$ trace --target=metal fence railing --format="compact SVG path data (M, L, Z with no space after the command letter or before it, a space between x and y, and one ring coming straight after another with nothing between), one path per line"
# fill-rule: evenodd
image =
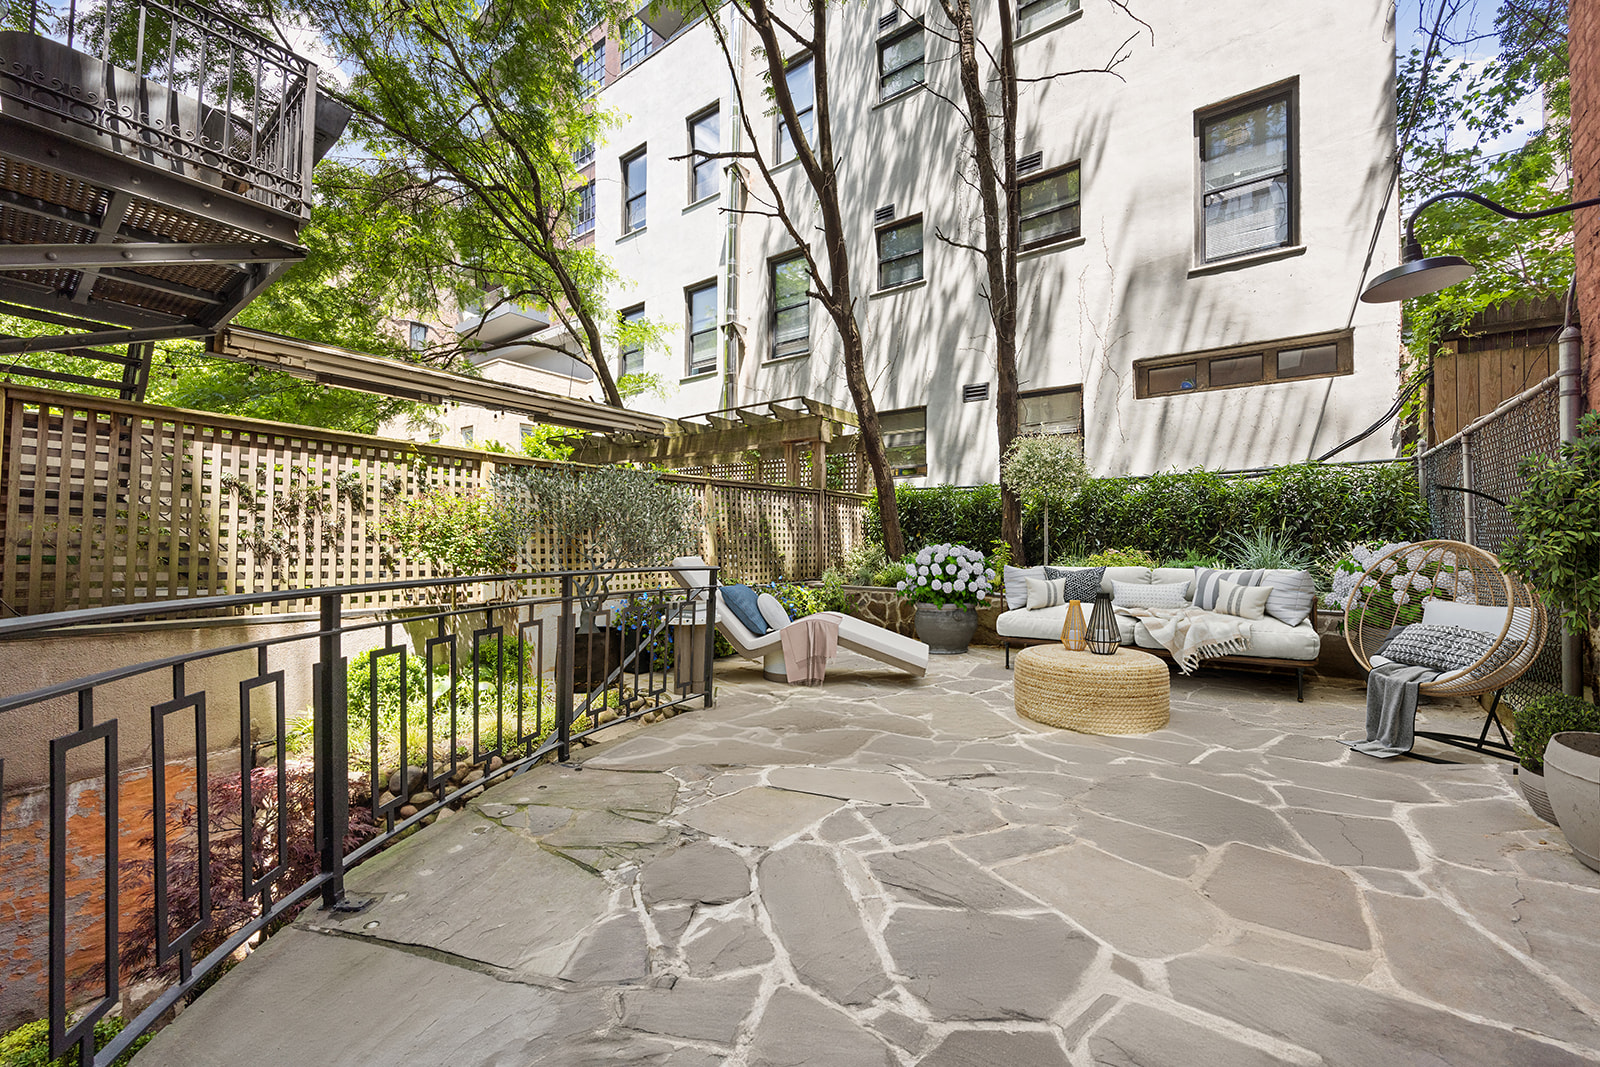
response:
M0 642L59 639L139 619L141 656L160 620L232 614L278 597L312 597L320 611L314 625L254 628L239 642L119 665L110 657L93 672L0 699L0 913L7 915L6 1011L48 1015L52 1058L77 1048L83 1064L107 1065L238 950L312 902L342 907L345 873L409 829L546 757L568 759L572 744L614 723L711 703L718 572L708 567L700 584L680 585L666 569L513 574L257 594L94 609L0 621ZM98 1054L94 1030L134 978L171 983ZM375 617L346 614L349 606L404 583L430 606ZM292 693L310 697L307 712L288 705ZM553 587L555 595L517 595L517 591Z

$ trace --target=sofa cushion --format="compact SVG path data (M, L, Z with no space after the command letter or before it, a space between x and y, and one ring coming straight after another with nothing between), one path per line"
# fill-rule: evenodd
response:
M1136 583L1114 582L1113 603L1119 608L1175 609L1186 607L1188 603L1185 597L1185 587L1179 583L1168 583L1147 585Z
M1062 596L1064 602L1075 600L1082 602L1093 601L1096 595L1101 591L1106 567L1061 568L1045 566L1047 579L1064 581Z
M1208 611L1215 609L1217 594L1217 583L1224 580L1230 581L1237 585L1249 587L1260 586L1263 572L1259 570L1245 571L1222 571L1196 566L1194 570L1192 599L1195 606Z
M1021 609L1026 607L1028 593L1026 583L1028 578L1039 579L1045 578L1045 567L1041 566L1025 568L1019 568L1007 565L1003 569L1002 580L1005 598L1008 609Z
M1185 587L1185 596L1192 600L1193 590L1194 569L1190 567L1182 568L1155 568L1152 572L1151 584L1183 583Z
M749 586L741 584L731 584L720 587L721 599L728 609L744 626L753 635L760 636L769 632L771 628L759 609L759 594Z
M1435 598L1424 603L1422 623L1430 625L1457 626L1480 631L1498 637L1504 628L1507 641L1521 641L1527 637L1532 621L1531 611L1526 608L1511 609L1509 627L1507 623L1507 607L1467 604Z
M1253 658L1282 660L1293 662L1311 662L1319 658L1321 647L1321 637L1309 620L1293 627L1267 616L1251 622L1251 649L1241 655ZM1161 649L1160 645L1152 639L1143 623L1139 622L1134 631L1135 645L1148 649Z
M999 615L995 623L996 632L1003 637L1043 640L1059 640L1069 606L1061 605L1034 611L1018 609L1005 612ZM1134 618L1118 615L1116 619L1122 644L1133 644Z
M1293 627L1309 616L1316 593L1315 581L1308 572L1301 570L1280 570L1270 569L1263 572L1259 585L1271 587L1272 591L1266 602L1265 612Z

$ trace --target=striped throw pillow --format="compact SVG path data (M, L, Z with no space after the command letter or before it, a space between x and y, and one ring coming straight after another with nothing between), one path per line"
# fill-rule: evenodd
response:
M1061 605L1067 602L1064 593L1065 579L1045 579L1027 578L1026 582L1027 586L1027 599L1026 606L1028 610L1037 610Z
M1220 571L1197 566L1194 570L1194 605L1205 610L1215 610L1219 582L1225 580L1241 586L1252 587L1261 585L1263 573L1261 570L1238 571Z
M1270 586L1251 587L1237 584L1224 579L1217 583L1216 600L1212 610L1218 613L1231 615L1253 620L1261 619L1272 590Z
M1187 583L1181 582L1151 585L1113 581L1113 602L1116 607L1125 608L1168 609L1188 607L1186 596Z

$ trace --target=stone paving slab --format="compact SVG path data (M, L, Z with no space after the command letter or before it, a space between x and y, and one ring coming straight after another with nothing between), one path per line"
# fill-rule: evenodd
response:
M1528 813L1503 766L1452 751L1466 766L1371 760L1337 744L1364 720L1361 688L1322 680L1299 705L1282 679L1215 671L1174 678L1172 725L1145 737L1095 738L1017 720L998 653L936 658L926 678L911 681L845 652L822 688L794 689L762 680L758 665L718 664L717 703L579 752L582 768L547 765L492 788L468 808L389 848L350 876L351 889L376 901L356 917L308 913L225 976L137 1057L146 1064L408 1063L508 1067L670 1064L674 1067L1015 1067L1311 1065L1561 1065L1600 1061L1600 877L1573 860L1559 832ZM1424 706L1431 725L1474 730L1482 711L1468 703Z

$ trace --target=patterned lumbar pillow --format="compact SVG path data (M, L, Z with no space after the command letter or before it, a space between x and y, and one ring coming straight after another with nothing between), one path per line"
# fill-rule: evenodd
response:
M1464 669L1480 661L1496 643L1498 635L1452 625L1419 623L1405 627L1401 632L1392 635L1383 648L1382 655L1397 662L1445 673Z
M747 585L731 584L720 587L719 591L722 601L733 615L754 635L759 637L769 632L770 627L760 611L757 592Z
M1212 610L1218 613L1231 615L1253 620L1262 618L1272 590L1270 586L1253 587L1240 585L1224 579L1216 583L1215 600Z
M1187 582L1166 583L1154 585L1113 581L1113 604L1119 608L1165 609L1183 608L1189 605L1186 596Z
M1065 583L1063 594L1065 600L1093 601L1101 590L1106 567L1068 568L1061 568L1046 566L1044 570L1046 579L1062 579Z
M1030 578L1026 579L1027 592L1026 607L1029 611L1058 606L1067 602L1064 593L1065 579Z
M1266 604L1266 613L1290 626L1297 626L1309 617L1316 594L1315 581L1308 572L1297 570L1264 570L1259 585L1271 587L1273 591Z
M1218 583L1222 581L1230 581L1237 585L1249 587L1261 586L1263 571L1259 570L1245 571L1219 571L1202 567L1194 567L1194 606L1207 610L1214 610L1218 593Z

